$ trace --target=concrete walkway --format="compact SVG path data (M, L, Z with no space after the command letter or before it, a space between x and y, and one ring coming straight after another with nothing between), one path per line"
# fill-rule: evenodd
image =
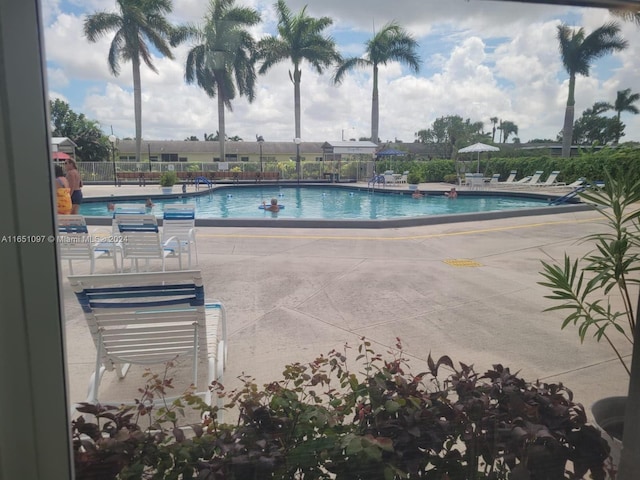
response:
M342 349L345 343L355 347L362 336L369 338L377 352L386 353L400 337L416 373L424 369L427 356L449 355L456 361L475 364L478 371L499 362L531 381L563 382L575 392L575 400L588 406L602 396L626 394L628 378L609 347L589 338L581 345L575 328L560 329L562 313L541 311L552 304L543 297L549 292L535 282L540 281L540 260L562 260L565 250L574 256L584 254L589 247L577 243L577 239L602 228L600 217L594 211L382 230L242 228L202 227L198 229L199 267L203 273L207 298L221 300L227 307L230 333L229 364L223 383L229 387L238 385L237 377L244 372L263 382L277 380L286 363L308 361L332 349ZM62 266L71 402L83 401L95 358L95 350L79 306L68 286L66 263ZM131 399L142 382L139 371L132 370L122 382L107 373L103 382L104 399ZM97 273L112 273L110 261L97 261ZM87 186L84 195L103 195L103 187ZM88 264L75 263L75 273L88 273ZM135 186L118 188L118 194L143 188ZM177 269L177 261L168 259L167 269ZM473 260L471 267L451 260ZM150 269L160 270L159 260Z

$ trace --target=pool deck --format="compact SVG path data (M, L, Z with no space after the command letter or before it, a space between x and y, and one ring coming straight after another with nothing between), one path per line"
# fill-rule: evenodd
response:
M540 261L561 260L565 251L574 256L584 254L589 247L576 240L602 228L602 218L592 211L385 229L354 229L198 227L198 254L208 300L220 299L227 308L229 327L229 362L223 383L228 387L238 386L237 377L244 373L254 376L260 384L277 379L286 363L308 361L333 349L357 345L362 336L369 338L377 352L386 353L400 337L415 373L424 370L429 352L435 357L447 354L457 361L474 364L479 371L499 362L530 381L563 382L587 408L601 396L626 395L628 378L609 347L588 337L582 345L575 328L560 329L562 313L541 311L553 303L543 297L549 291L538 285ZM95 349L77 301L69 288L67 262L63 262L61 274L65 309L70 402L83 401L95 360ZM141 383L140 370L132 369L122 382L105 373L102 390L104 399L132 399ZM133 195L160 193L158 186L88 186L84 186L84 196ZM96 273L113 273L111 261L96 261ZM74 262L76 274L88 273L88 262ZM419 189L447 190L451 186L424 184ZM177 260L167 259L167 270L177 269ZM449 260L472 260L476 266L470 266ZM151 270L160 271L160 261L151 263Z

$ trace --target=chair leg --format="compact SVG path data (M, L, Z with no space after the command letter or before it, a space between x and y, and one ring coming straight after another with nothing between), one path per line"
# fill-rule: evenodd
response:
M195 265L197 266L199 262L198 259L198 253L197 246L195 238L193 240L193 246L195 253Z
M72 261L70 258L68 261L70 273L72 275L74 274L72 265Z

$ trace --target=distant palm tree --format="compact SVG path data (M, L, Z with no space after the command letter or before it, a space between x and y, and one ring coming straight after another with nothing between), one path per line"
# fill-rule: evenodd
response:
M636 93L632 94L630 88L616 92L618 93L613 107L617 114L618 125L622 125L620 122L620 117L622 112L628 112L634 114L640 113L640 110L633 104L639 100L640 100L640 94ZM616 140L617 144L623 132L619 131Z
M512 133L516 135L518 134L518 127L514 122L510 121L504 121L502 122L501 123L501 127L503 138L503 143L507 143L508 138Z
M300 96L301 74L300 66L305 59L319 74L323 73L324 69L342 60L331 37L325 36L321 33L334 22L328 17L314 18L306 15L306 5L295 17L283 0L278 0L275 5L278 17L278 36L266 37L259 42L257 58L262 61L259 73L264 74L273 66L285 60L291 60L294 67L293 73L289 72L290 79L294 85L295 138L301 138L301 126L300 111L301 107Z
M588 76L592 61L612 52L622 50L628 46L627 42L619 36L620 27L617 23L613 22L604 25L595 30L590 35L585 35L584 28L574 29L566 25L559 25L557 32L562 62L569 75L569 89L563 128L563 142L562 155L567 158L570 154L573 131L575 100L575 83L577 75Z
M231 101L239 94L252 102L255 97L255 83L256 77L253 59L256 53L256 43L247 28L260 23L260 15L255 9L235 6L234 0L210 0L209 11L205 19L205 25L201 28L189 26L179 28L172 40L176 44L192 38L196 43L187 54L185 73L187 83L195 82L212 98L217 98L218 114L218 129L217 133L220 149L220 161L225 161L225 141L227 137L225 131L225 107L232 111ZM205 141L210 139L205 136Z
M365 57L354 57L345 59L338 67L334 75L334 83L340 83L347 72L357 67L373 69L373 85L371 119L371 141L377 144L379 137L379 103L378 80L379 66L394 61L406 64L415 72L419 72L420 59L416 51L418 44L406 31L395 22L391 22L387 24L366 43Z
M120 13L99 12L86 17L84 23L84 34L90 42L95 42L100 38L110 32L115 32L108 54L109 69L114 76L118 76L120 72L120 61L131 61L133 73L135 130L136 134L136 160L140 161L142 135L141 102L141 82L140 71L141 59L153 71L157 73L147 43L148 42L160 53L169 58L173 58L168 42L173 27L167 21L164 16L172 11L172 0L115 0Z
M496 125L498 124L499 120L499 118L497 117L492 117L491 116L490 121L492 124L492 143L496 142L495 141Z

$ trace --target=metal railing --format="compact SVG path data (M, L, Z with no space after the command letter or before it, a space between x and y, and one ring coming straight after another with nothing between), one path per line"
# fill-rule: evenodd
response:
M115 182L117 177L122 177L121 173L134 173L125 182L138 182L138 178L143 178L150 183L157 182L158 174L171 170L178 172L185 172L189 177L194 179L200 175L207 177L209 172L225 172L224 176L233 179L234 172L243 173L242 177L247 178L249 174L264 172L279 172L279 180L290 181L296 181L298 177L295 161L263 162L227 162L223 164L216 162L178 162L174 163L166 162L78 162L78 167L84 183L104 183ZM339 181L366 181L372 176L374 165L372 161L350 160L352 161L300 161L300 180L305 182L334 180ZM228 167L222 171L221 166Z

